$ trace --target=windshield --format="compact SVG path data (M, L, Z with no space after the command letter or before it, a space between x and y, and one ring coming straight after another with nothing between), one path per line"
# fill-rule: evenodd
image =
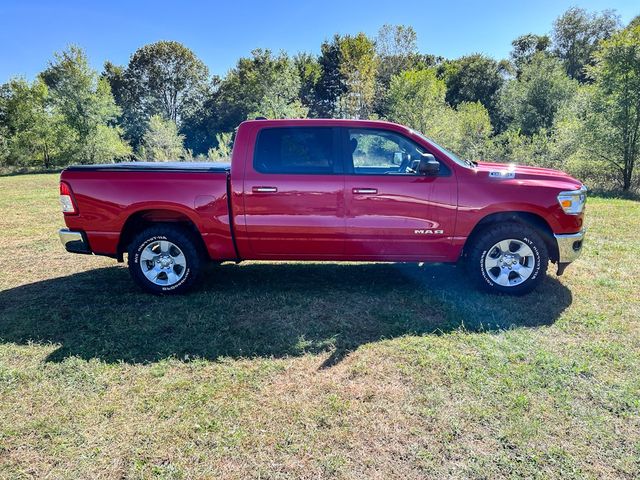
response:
M430 138L417 131L413 130L411 131L416 134L423 139L437 147L439 149L455 162L461 166L469 168L472 168L476 166L475 162L461 158L453 152L443 147Z

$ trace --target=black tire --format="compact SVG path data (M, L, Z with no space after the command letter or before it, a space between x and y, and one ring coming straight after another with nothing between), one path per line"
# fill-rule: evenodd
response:
M516 295L521 295L531 292L542 280L545 276L549 260L548 251L545 243L541 236L532 228L524 224L516 223L503 223L488 226L474 239L468 254L466 263L468 271L471 277L478 286L486 291ZM499 285L496 278L502 270L499 266L487 270L485 259L489 262L497 256L502 261L499 251L493 249L499 242L510 239L517 240L509 246L519 247L518 241L529 247L532 254L521 262L531 262L533 258L533 265L527 265L531 269L528 277L523 282L519 273L511 272L511 268L505 269L507 282L522 282L514 285ZM519 263L515 264L513 268L520 267Z
M128 247L128 265L130 274L134 281L145 291L158 295L182 294L190 290L198 278L201 270L201 258L198 251L196 242L190 232L178 226L164 224L160 224L148 228L136 235ZM170 283L167 277L167 284L160 285L148 279L143 272L141 261L145 262L141 258L143 251L149 246L162 241L168 241L178 248L184 256L186 265L179 272L180 278L174 283Z

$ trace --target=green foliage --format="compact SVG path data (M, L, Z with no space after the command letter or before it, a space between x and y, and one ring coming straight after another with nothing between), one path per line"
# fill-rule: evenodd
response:
M7 129L4 125L0 125L0 166L6 165L10 157L9 142L9 135Z
M67 51L55 54L54 60L41 75L43 82L49 87L51 106L62 117L65 127L71 130L71 142L68 153L68 160L79 163L92 163L109 161L131 155L130 147L121 139L121 129L112 125L120 112L114 101L108 81L104 78L99 78L96 72L90 68L86 54L79 47L71 46Z
M235 68L231 70L220 85L216 98L219 131L232 131L241 121L258 116L265 116L271 118L304 117L307 111L299 99L300 91L300 78L295 64L284 52L274 57L269 50L258 49L253 51L251 58L241 58Z
M4 165L20 167L29 166L39 166L47 170L62 162L61 156L68 148L68 141L73 132L66 126L61 115L49 106L49 91L46 85L39 79L30 84L22 79L13 79L0 88L0 124L3 131L2 140L0 146L0 158Z
M512 41L512 46L513 48L510 55L511 60L516 68L517 76L519 76L522 68L530 62L536 53L541 52L547 52L551 44L551 40L549 36L545 35L538 35L530 33L519 37Z
M320 64L316 57L307 53L299 53L294 57L293 61L298 73L300 81L300 100L303 106L309 110L313 110L316 101L315 90L321 76L322 72Z
M493 161L513 163L527 165L532 165L549 168L562 168L563 164L559 163L559 160L556 154L556 146L553 138L548 131L544 129L531 135L524 135L520 130L510 129L499 134L492 138L489 145L488 154Z
M633 24L602 43L595 55L595 64L587 70L594 84L583 90L583 101L579 102L568 114L562 125L563 131L572 133L576 155L582 157L594 168L607 172L624 191L629 190L637 181L635 169L640 153L640 25Z
M406 125L428 135L439 127L439 119L447 108L445 101L446 87L445 82L437 77L433 69L413 71L405 71L391 79L387 103L388 119Z
M176 125L173 121L165 119L159 115L154 115L150 118L148 128L143 137L142 141L142 145L138 156L144 160L161 162L179 160L183 155L184 136L180 135Z
M585 9L571 7L553 23L553 34L554 52L563 61L567 74L572 78L584 82L588 79L585 67L592 64L592 59L600 41L610 37L615 32L619 25L619 18L612 10L606 10L599 14L589 13Z
M224 132L216 134L217 147L209 149L207 156L208 159L212 161L230 161L232 151L233 141L233 132Z
M439 143L468 159L480 159L485 154L492 131L488 110L479 102L464 102L454 109L445 102L446 86L444 80L438 78L434 69L422 70L404 72L392 78L389 91L387 108L391 120L411 127L431 137Z
M342 52L340 45L341 41L341 37L336 34L331 42L326 41L321 44L321 53L319 59L320 71L320 75L315 87L315 104L312 112L313 116L330 118L338 115L338 102L343 93L346 92L346 85L343 71L340 67L343 61Z
M262 95L258 102L257 107L253 112L249 113L248 118L264 117L277 119L286 118L303 118L307 116L308 108L304 107L299 99L300 87L300 79L295 64L287 58L285 58L279 61L275 61L266 73L266 78L261 80L263 90Z
M172 41L160 41L142 47L134 53L125 69L105 64L105 76L109 80L122 109L121 122L133 144L138 145L152 115L159 115L181 127L189 128L188 121L197 114L209 92L209 69L195 55L192 51L180 43Z
M492 128L488 110L479 102L466 102L461 104L457 107L455 117L456 121L455 142L451 145L451 149L457 152L465 158L473 160L479 160L484 159L487 152L490 138L492 134Z
M464 102L480 102L486 107L495 121L498 117L496 103L497 93L503 84L505 74L507 70L507 65L480 54L475 54L452 61L445 62L440 69L447 85L446 101L454 107Z
M114 127L103 124L98 124L89 134L85 139L80 148L80 162L93 163L107 163L111 162L115 159L123 159L132 155L132 150L128 143L122 141L123 129L118 126Z
M345 89L339 100L339 110L343 118L367 118L372 110L375 91L375 85L377 62L374 43L362 32L355 36L345 36L340 41L341 60L340 71L344 79Z
M121 138L121 129L112 125L120 111L113 100L108 82L91 69L83 50L73 46L67 50L56 55L48 67L32 84L20 79L11 80L0 88L0 127L3 131L4 164L8 166L50 168L71 163L84 163L107 162L130 155L131 149Z
M577 88L577 83L567 77L559 60L544 53L539 52L524 66L518 79L509 81L501 91L499 99L499 106L502 122L514 129L519 130L526 135L532 135L543 129L547 129L552 126L555 113L567 102L571 100Z
M375 39L375 48L378 61L376 84L376 92L374 102L374 110L379 115L385 115L386 99L392 77L404 71L415 69L420 69L432 66L435 61L430 63L423 60L417 49L417 34L411 26L385 24L380 29Z
M55 54L54 60L40 76L52 92L52 103L65 118L66 123L77 132L82 141L100 124L114 121L120 112L113 99L108 82L98 76L90 67L86 56L82 50L72 45L68 50Z

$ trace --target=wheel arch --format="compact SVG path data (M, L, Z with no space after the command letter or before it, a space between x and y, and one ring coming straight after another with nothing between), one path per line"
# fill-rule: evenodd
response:
M551 227L547 221L541 216L534 213L523 211L510 211L506 212L498 212L490 214L484 217L476 224L467 238L463 247L461 256L464 257L479 234L485 230L489 226L507 222L524 224L534 229L543 238L549 254L549 259L555 263L558 259L558 247Z
M117 249L117 257L119 261L123 261L123 255L130 243L138 233L149 227L161 224L168 224L177 225L189 232L196 242L196 246L201 254L208 258L208 251L201 233L196 224L189 216L182 212L168 208L160 208L156 209L147 209L139 210L130 214L127 218L121 231Z

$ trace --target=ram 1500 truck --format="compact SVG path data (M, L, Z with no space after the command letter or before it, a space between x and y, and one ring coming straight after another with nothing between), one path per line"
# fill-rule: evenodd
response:
M67 228L58 233L68 252L111 256L123 262L126 253L131 276L143 289L156 294L184 293L196 282L205 261L278 260L420 262L461 262L477 284L491 291L518 294L531 291L545 276L549 260L557 265L558 275L580 255L584 235L583 218L587 189L577 180L557 170L463 160L412 129L388 122L349 120L259 120L242 122L237 131L230 164L208 163L129 163L71 166L61 173L60 198Z

